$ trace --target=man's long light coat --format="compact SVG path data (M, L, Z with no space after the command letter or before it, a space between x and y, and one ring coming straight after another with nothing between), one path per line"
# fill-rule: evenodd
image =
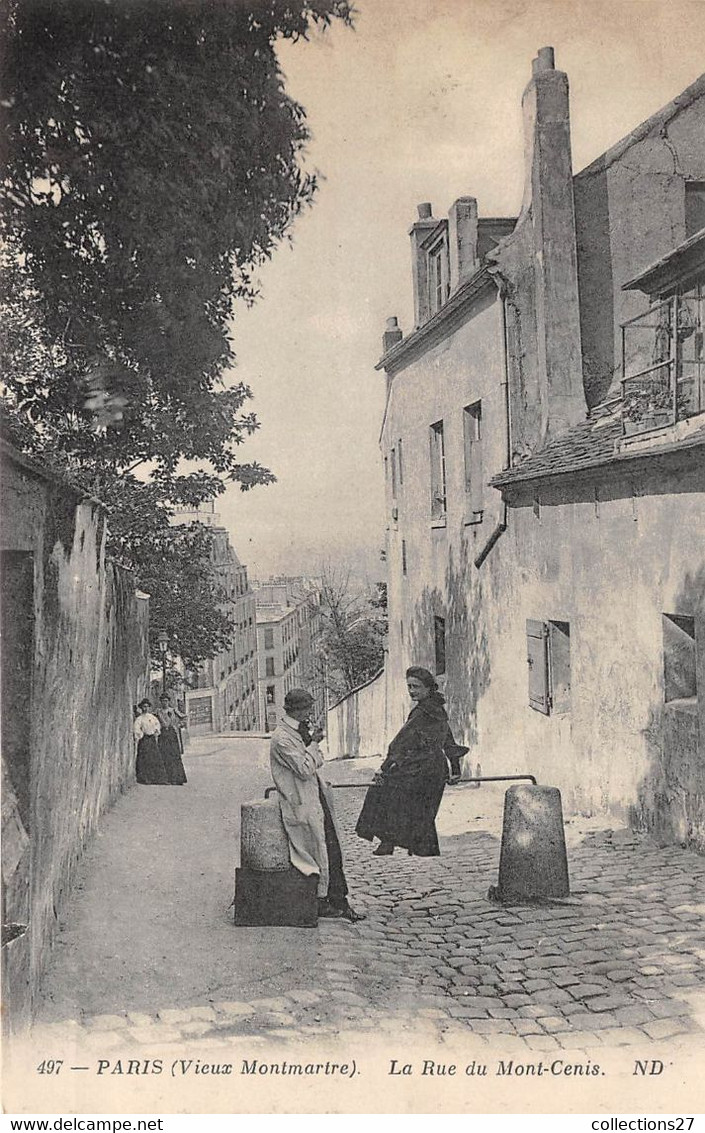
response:
M295 722L285 716L273 733L270 748L270 759L272 776L279 795L282 817L289 841L291 864L305 875L319 874L318 897L325 897L328 891L329 869L324 827L324 815L319 796L319 784L324 794L332 816L333 808L330 789L320 774L324 759L317 744L313 742L306 747Z

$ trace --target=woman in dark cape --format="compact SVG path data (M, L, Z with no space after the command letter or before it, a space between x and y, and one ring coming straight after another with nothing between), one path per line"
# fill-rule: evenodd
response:
M176 785L182 785L186 783L187 779L181 756L181 746L179 736L179 723L183 716L171 707L169 698L165 693L160 698L160 707L157 714L161 727L161 732L159 736L159 748L168 778L169 783Z
M442 696L433 676L427 669L412 667L406 671L407 685L411 698L416 702L406 722L392 741L375 783L368 791L356 827L359 836L370 841L376 836L381 840L374 855L390 855L396 846L403 847L411 854L418 856L436 856L440 854L435 820L448 776L448 766L444 748L452 738Z

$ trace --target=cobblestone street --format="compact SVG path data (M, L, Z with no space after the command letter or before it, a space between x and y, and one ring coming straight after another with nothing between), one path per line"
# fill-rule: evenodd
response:
M330 919L315 929L237 929L226 912L230 865L224 850L216 879L222 888L194 923L176 908L172 886L181 887L183 904L196 903L211 849L197 805L211 805L200 773L210 775L210 792L217 789L239 741L220 738L197 743L187 761L192 797L178 793L181 853L167 879L140 866L147 891L139 897L127 886L124 901L141 901L141 947L148 942L143 972L132 973L114 937L124 934L123 952L138 926L122 906L119 889L105 891L122 851L128 813L145 795L132 791L120 804L126 816L113 816L97 860L89 860L67 924L60 933L46 984L46 997L32 1035L32 1053L70 1048L85 1059L152 1058L158 1053L179 1057L254 1055L324 1043L327 1050L363 1048L383 1036L410 1047L422 1040L434 1051L462 1048L478 1058L501 1048L502 1056L532 1060L578 1053L594 1058L608 1047L642 1058L696 1050L705 1038L705 859L675 847L663 848L626 830L589 829L576 821L566 822L572 897L548 906L505 907L487 900L488 887L497 881L503 788L461 786L447 790L439 817L441 858L417 859L397 850L393 857L379 858L353 832L363 790L336 790L352 902L367 918L356 925ZM363 760L328 764L332 782L368 782L376 762ZM261 758L256 771L238 770L258 795L268 778ZM229 850L235 845L237 807L226 804L234 827L216 844ZM96 925L116 912L115 929L99 938ZM168 942L175 933L183 963L170 959ZM135 850L137 863L151 853L148 846ZM158 957L168 961L160 975Z
M446 791L448 811L468 819L480 809L495 811L486 827L443 838L441 859L411 859L399 849L392 859L373 857L369 844L356 845L352 830L359 806L358 792L337 791L338 810L348 832L349 871L354 893L363 895L369 918L359 926L325 925L322 946L335 996L355 995L387 1014L403 1005L434 1018L441 1031L463 1029L485 1037L518 1036L532 1050L547 1051L600 1044L635 1044L700 1033L705 1025L705 931L704 924L705 860L678 848L662 848L628 831L568 831L572 897L549 906L502 907L487 900L487 888L496 881L499 855L499 788L463 786ZM340 944L354 932L355 948Z

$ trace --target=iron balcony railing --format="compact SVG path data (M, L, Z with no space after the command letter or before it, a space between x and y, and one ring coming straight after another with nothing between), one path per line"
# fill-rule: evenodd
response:
M703 326L705 322L705 288L701 282L696 287L654 304L648 311L622 324L622 418L624 435L632 435L652 431L696 415L705 409L705 353L703 347Z

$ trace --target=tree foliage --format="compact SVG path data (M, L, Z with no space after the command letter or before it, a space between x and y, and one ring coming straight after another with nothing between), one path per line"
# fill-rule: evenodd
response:
M2 328L5 421L12 439L28 452L50 459L111 508L112 551L136 570L138 583L148 589L154 550L179 562L185 535L170 533L166 520L173 505L193 505L221 491L229 479L244 489L274 479L266 469L240 459L240 446L258 427L248 407L250 388L227 377L235 361L229 326L236 301L253 302L257 291L253 273L287 234L296 215L311 202L317 183L302 167L308 135L304 109L288 96L274 50L277 38L304 38L314 26L352 18L348 0L27 0L6 0L3 15L2 105L5 116L4 210L2 224L6 279ZM173 613L153 589L152 618L155 628ZM208 535L195 532L191 549L206 569ZM200 652L214 652L223 622L218 632L203 629ZM184 645L188 632L183 615L175 624ZM153 541L144 539L151 515Z
M386 598L386 587L379 583L375 593L370 593L354 581L350 571L327 564L322 567L320 576L321 609L323 620L322 649L325 661L329 694L334 700L343 697L379 672L384 662L384 643L387 631Z

